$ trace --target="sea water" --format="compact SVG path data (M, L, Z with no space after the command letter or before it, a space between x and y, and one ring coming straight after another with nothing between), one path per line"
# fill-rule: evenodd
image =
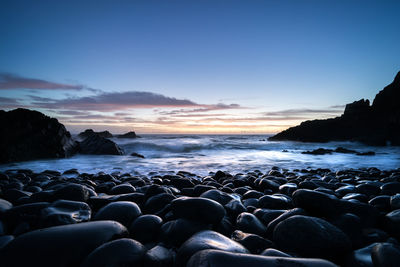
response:
M206 175L210 172L214 172L218 170L227 171L233 174L257 170L264 172L269 170L274 166L289 169L320 168L328 168L332 170L375 167L382 170L389 169L395 169L400 167L400 147L373 147L354 142L307 143L286 141L282 142L268 141L268 135L142 135L141 138L129 139L112 138L126 153L122 156L100 155L76 155L72 157L63 159L52 159L29 161L0 165L0 171L11 169L31 169L36 172L47 170L57 170L61 172L74 168L81 172L93 173L102 172L110 173L117 172L126 172L138 175L147 175L153 172L161 174L185 171L201 175ZM333 149L341 147L362 152L373 151L377 154L373 156L360 156L352 154L345 154L335 153L324 155L314 155L302 154L301 152L320 148ZM144 155L144 159L129 155L134 152Z

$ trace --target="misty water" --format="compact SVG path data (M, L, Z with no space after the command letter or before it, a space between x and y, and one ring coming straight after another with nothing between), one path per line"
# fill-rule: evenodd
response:
M294 142L272 142L267 140L268 135L142 135L141 138L131 139L112 138L126 153L122 156L98 155L76 155L70 158L41 160L23 162L0 165L0 170L27 168L37 172L48 170L57 170L62 172L69 169L75 168L80 172L94 173L101 172L111 173L116 172L128 172L134 174L146 175L152 172L157 172L161 174L180 171L186 171L201 175L206 175L210 172L220 170L236 173L254 170L267 171L273 166L290 169L317 168L328 168L332 170L369 167L375 167L383 170L388 169L395 169L400 167L400 148L388 146L384 147L374 147L352 142L308 143ZM356 150L360 152L374 151L376 156L359 156L352 154L309 155L300 153L304 151L315 149L319 147L333 149L340 147ZM130 156L133 151L144 156L144 159Z

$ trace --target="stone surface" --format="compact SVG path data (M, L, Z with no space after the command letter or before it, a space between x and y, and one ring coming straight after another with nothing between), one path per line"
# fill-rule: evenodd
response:
M114 142L110 140L95 134L92 134L79 143L79 153L84 154L106 155L123 155L124 151Z
M114 239L120 237L124 237L128 234L126 228L120 224L114 221L99 221L97 222L90 222L52 227L33 231L19 236L6 245L0 252L0 257L4 266L47 266L51 267L56 266L78 266L81 261L92 251L101 245ZM20 255L23 251L23 256Z
M122 224L128 228L134 220L141 215L141 211L139 206L136 203L128 201L117 201L108 204L99 210L93 219L96 220L113 220L118 222Z

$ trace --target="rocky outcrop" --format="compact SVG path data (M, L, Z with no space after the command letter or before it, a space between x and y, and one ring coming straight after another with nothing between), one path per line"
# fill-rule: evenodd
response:
M90 135L85 139L79 143L79 153L84 154L106 155L123 155L124 153L122 149L115 143L112 141L97 134L93 134L91 135Z
M70 134L66 129L57 119L49 117L39 112L20 108L8 112L1 110L0 113L0 163L48 158L63 158L71 155L75 153L77 148L77 143L73 141Z
M116 136L119 138L138 138L139 136L138 137L134 131L130 131L130 132Z
M269 138L272 141L282 141L287 140L307 142L349 141L357 141L372 145L385 145L389 144L399 146L400 142L400 71L396 76L393 82L378 93L375 98L371 106L368 100L363 99L346 105L345 111L342 116L331 119L306 121L297 126L292 127Z
M86 129L85 131L78 134L78 137L82 139L84 139L94 134L104 138L111 138L114 136L108 131L96 132L95 133L93 129Z

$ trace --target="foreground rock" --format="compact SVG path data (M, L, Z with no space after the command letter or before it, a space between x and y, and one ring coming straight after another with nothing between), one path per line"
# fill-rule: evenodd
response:
M264 266L273 267L293 266L300 267L336 267L338 266L326 260L319 259L301 258L276 257L268 256L264 256L245 254L240 254L223 251L215 250L209 249L211 250L203 250L193 255L186 266L189 267L222 267L226 266L235 267L249 266L256 267L266 267Z
M27 233L17 237L8 244L4 249L0 251L0 256L3 266L78 266L81 261L92 251L101 245L116 238L127 236L127 231L125 227L118 223L113 221L99 221L52 227Z
M315 120L302 122L299 126L292 127L269 138L269 140L288 140L310 142L345 141L345 140L362 142L367 144L376 145L384 145L388 144L400 146L400 106L398 102L400 98L400 71L396 76L393 82L377 94L371 106L368 100L363 99L346 105L346 107L343 115L332 119L322 120Z
M77 144L72 139L70 134L61 123L58 122L56 118L51 118L39 112L20 108L7 112L0 110L0 123L3 127L0 127L0 163L40 159L45 158L62 158L70 156L76 152L77 148Z

